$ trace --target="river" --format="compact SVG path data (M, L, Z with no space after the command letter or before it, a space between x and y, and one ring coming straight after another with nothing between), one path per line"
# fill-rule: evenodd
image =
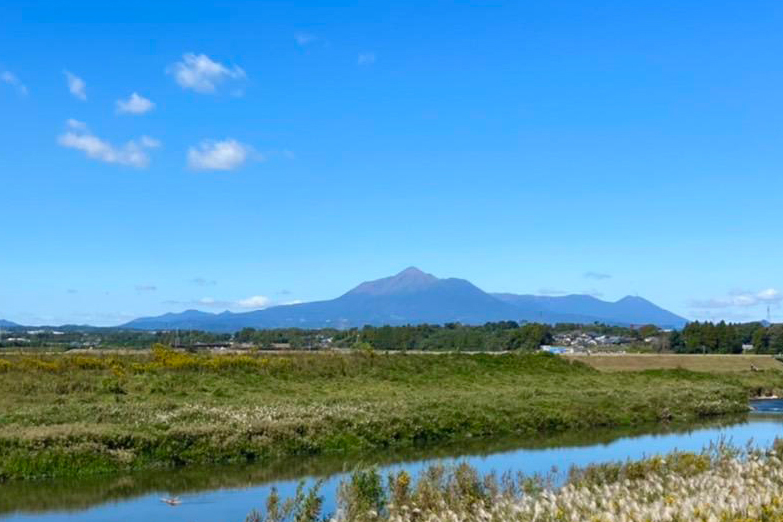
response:
M562 480L571 466L636 459L677 450L699 451L712 443L724 441L737 445L769 446L777 437L783 437L783 399L754 402L755 411L743 417L725 418L687 426L645 427L629 430L594 430L586 433L564 434L532 440L471 441L455 445L353 457L310 457L278 462L273 464L153 471L77 480L14 482L0 486L0 519L4 522L148 522L158 520L170 522L242 522L253 508L261 509L271 488L276 487L283 497L292 496L301 479L311 484L317 479L324 479L321 492L327 513L334 511L337 486L347 473L359 466L377 465L383 473L405 469L414 476L430 464L466 462L483 472L522 472L528 475L553 473ZM161 503L161 497L177 496L183 502L176 507Z

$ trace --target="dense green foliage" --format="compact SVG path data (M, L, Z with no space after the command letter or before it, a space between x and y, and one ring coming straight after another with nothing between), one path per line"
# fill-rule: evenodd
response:
M401 352L386 355L367 350L350 353L305 353L282 355L223 355L191 354L158 347L151 353L106 356L62 355L43 356L17 355L0 358L0 478L9 479L85 474L159 466L255 461L294 455L354 452L460 440L469 437L515 436L613 426L630 426L662 420L685 420L745 410L748 396L762 386L779 389L780 373L754 373L754 390L743 384L742 377L699 374L677 370L608 374L543 353L414 355Z
M456 323L448 323L444 326L430 325L392 327L391 326L377 327L367 326L357 333L358 341L367 343L376 349L385 350L482 351L521 350L536 350L543 344L551 342L551 330L548 326L539 324L527 324L519 325L511 320L506 322L488 323L482 326L467 326Z
M754 331L752 337L752 343L755 350L759 353L773 353L778 354L783 353L783 324L776 324L765 328L759 328Z
M512 320L475 326L464 325L457 323L448 323L444 325L372 326L342 330L323 329L317 330L283 329L258 330L246 327L235 335L235 341L269 349L285 345L293 349L332 347L349 348L359 345L366 345L378 350L464 351L477 351L534 350L551 341L551 327L539 324L518 324Z
M690 322L681 332L672 332L670 335L672 350L682 353L743 353L743 345L752 345L755 353L783 353L783 325L777 325L765 326L760 322L731 324L722 321L718 323L704 322Z

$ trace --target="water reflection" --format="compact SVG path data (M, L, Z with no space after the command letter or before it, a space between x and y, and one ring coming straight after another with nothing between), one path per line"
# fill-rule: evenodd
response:
M726 418L700 424L597 430L559 435L533 440L473 441L435 447L382 452L369 455L303 457L270 463L241 466L161 470L77 480L60 480L11 483L0 486L0 517L8 522L43 521L103 522L107 520L142 521L161 519L188 522L227 520L241 521L251 509L262 507L269 491L273 485L285 496L293 494L299 479L313 482L317 477L326 479L322 492L327 512L334 509L336 487L346 473L359 466L379 465L384 473L404 469L414 474L434 462L468 462L483 472L521 471L527 474L548 473L554 466L563 471L574 465L639 458L676 449L697 451L721 437L741 446L752 440L759 445L767 445L783 433L783 416L753 413L749 416ZM160 502L161 496L179 496L184 502L173 508ZM783 412L783 400L777 406Z

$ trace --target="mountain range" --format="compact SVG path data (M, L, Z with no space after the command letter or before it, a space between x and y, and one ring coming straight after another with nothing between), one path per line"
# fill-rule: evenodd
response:
M363 283L335 299L322 301L276 306L256 311L237 313L230 312L214 313L192 310L153 317L144 317L126 323L121 327L144 330L195 329L217 332L233 332L245 327L262 328L280 328L284 327L317 328L328 327L341 328L368 325L441 324L451 322L467 324L481 324L491 321L508 320L549 323L602 323L616 325L631 325L652 324L668 328L681 328L687 323L686 319L661 308L643 298L628 296L613 303L587 295L542 296L501 293L489 294L466 280L454 278L440 279L412 266L393 276Z

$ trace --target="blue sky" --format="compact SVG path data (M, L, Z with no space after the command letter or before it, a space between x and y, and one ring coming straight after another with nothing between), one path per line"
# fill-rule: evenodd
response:
M5 0L0 12L0 197L1 204L0 317L28 324L73 322L114 325L136 316L193 308L216 311L335 297L361 281L389 275L412 264L439 276L465 277L485 290L525 293L592 293L611 300L636 293L689 318L758 319L771 307L773 319L783 320L780 226L783 197L783 3L770 1L444 2L44 2Z

